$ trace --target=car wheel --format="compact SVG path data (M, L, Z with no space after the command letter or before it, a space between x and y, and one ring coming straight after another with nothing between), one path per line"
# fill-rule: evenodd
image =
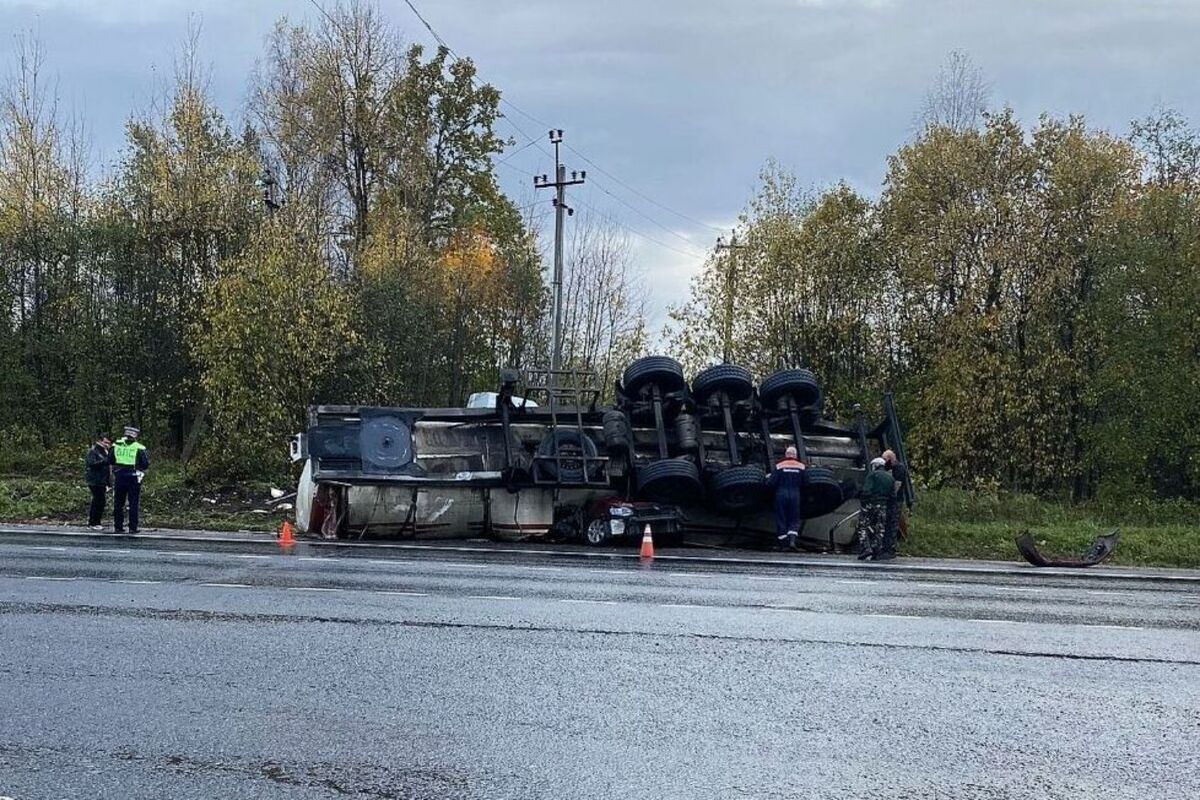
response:
M611 533L610 525L608 519L600 518L596 518L590 521L584 533L584 539L585 543L591 546L600 546L604 544L609 540Z

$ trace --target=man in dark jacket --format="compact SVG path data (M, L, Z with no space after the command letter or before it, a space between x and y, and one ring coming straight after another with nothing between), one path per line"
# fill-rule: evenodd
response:
M875 458L870 462L869 470L859 493L861 508L857 529L860 551L858 556L860 560L883 560L883 547L886 530L887 504L893 490L893 482L891 474L885 469L885 462L883 458Z
M112 443L109 434L101 434L85 456L85 479L91 493L88 522L89 527L94 530L102 530L101 522L105 504L107 491L110 481L110 450Z
M124 435L114 443L110 459L114 472L114 529L116 533L124 533L125 504L128 500L129 518L129 533L137 533L139 524L140 489L142 480L150 464L145 446L136 440L140 434L140 429L128 425L124 430Z
M886 527L882 548L882 559L895 559L898 539L902 530L906 528L903 505L906 500L906 488L909 478L908 468L897 456L893 450L887 449L881 455L885 462L885 468L891 475L893 482L892 492L888 499Z
M801 508L803 490L806 480L805 465L797 459L797 448L790 445L785 452L785 459L777 463L768 480L768 485L774 493L777 533L777 546L782 547L785 543L790 549L795 550L802 519Z

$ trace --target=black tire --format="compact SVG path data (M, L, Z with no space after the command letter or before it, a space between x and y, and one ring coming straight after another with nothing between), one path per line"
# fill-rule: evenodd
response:
M620 454L626 452L630 446L630 427L627 418L621 411L609 410L602 415L602 432L605 446L609 454Z
M538 446L537 455L548 458L544 460L537 460L534 465L535 477L540 480L559 481L570 483L582 482L584 478L584 462L580 459L566 460L566 456L577 455L596 457L598 453L596 445L587 435L576 429L560 428L545 436ZM590 467L591 478L596 480L601 469L599 462L594 462ZM559 455L563 458L560 468L553 459L556 449L556 440Z
M768 488L763 470L756 466L748 465L727 468L715 474L709 483L714 504L725 512L740 512L754 509L762 506L768 497Z
M671 504L684 504L696 501L702 494L703 488L698 467L692 461L679 459L665 459L642 466L637 471L637 484L639 496L654 501Z
M839 507L845 499L842 487L831 470L823 467L808 467L805 473L806 479L803 495L802 516L806 519L810 519L831 513Z
M582 539L584 543L590 546L601 546L607 543L611 537L611 530L608 519L599 517L589 520L582 534Z
M796 405L802 408L809 407L819 408L822 401L822 391L813 373L806 369L784 369L773 373L759 385L759 396L764 406L773 409L778 407L781 400L789 396L795 399Z
M637 396L652 385L657 385L661 393L675 392L684 388L686 384L682 367L676 360L665 356L648 356L636 360L627 367L624 373L622 384L626 395Z
M692 394L697 403L704 404L716 394L724 392L732 402L739 402L751 397L754 387L752 375L749 371L739 366L728 364L722 364L705 369L692 380Z

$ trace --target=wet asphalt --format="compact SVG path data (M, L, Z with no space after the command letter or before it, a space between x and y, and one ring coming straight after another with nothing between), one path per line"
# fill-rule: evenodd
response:
M289 554L218 544L111 541L51 543L33 536L0 540L0 798L952 798L1194 798L1200 795L1200 588L1169 582L1014 575L904 575L871 568L767 570L750 566L582 561L536 556L298 549Z

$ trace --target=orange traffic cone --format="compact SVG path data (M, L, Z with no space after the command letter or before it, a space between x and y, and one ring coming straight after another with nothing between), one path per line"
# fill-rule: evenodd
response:
M282 525L278 539L280 546L285 548L293 546L295 542L292 525L289 521L285 520Z
M646 524L644 530L641 546L640 555L641 559L649 560L654 558L654 546L650 524Z

